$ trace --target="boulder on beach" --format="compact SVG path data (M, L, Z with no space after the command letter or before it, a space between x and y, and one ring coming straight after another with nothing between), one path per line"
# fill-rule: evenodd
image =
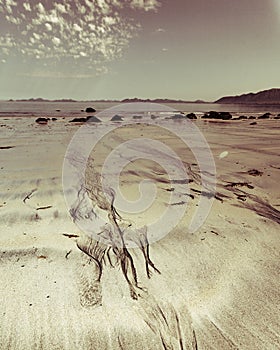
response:
M257 125L257 122L253 122L248 125Z
M197 119L197 117L194 113L190 113L185 116L189 119Z
M94 116L90 116L86 117L77 117L69 121L72 122L78 123L93 122L101 122L101 120Z
M207 119L215 119L228 120L232 119L232 115L228 112L221 112L211 111L207 113L205 113L202 117L202 118Z
M56 121L58 119L54 117L53 116L52 121Z
M143 116L135 115L134 114L133 119L142 119Z
M122 116L116 115L114 115L111 119L111 121L123 121L123 120Z
M247 119L256 119L256 116L251 116Z
M82 123L87 121L87 118L79 117L77 117L69 121L69 122L73 123L71 122L75 123L74 122Z
M95 109L91 107L87 107L85 111L88 113L93 113L97 111Z
M232 115L228 112L220 112L219 114L221 118L221 119L226 120L232 119Z
M39 124L44 125L48 123L49 119L49 118L48 118L41 117L37 118L35 122Z
M266 113L258 117L258 119L269 119L271 114L272 113L267 112L269 113Z
M263 174L263 172L258 170L259 169L250 169L247 173L252 176L262 176Z
M88 116L86 119L86 121L91 122L95 122L99 123L102 121L100 119L95 116Z

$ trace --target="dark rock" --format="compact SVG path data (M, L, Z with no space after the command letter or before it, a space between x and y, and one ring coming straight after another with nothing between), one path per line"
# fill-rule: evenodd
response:
M185 116L189 119L197 119L197 117L194 113L190 113Z
M95 116L89 116L85 119L89 122L98 122L98 123L102 121Z
M202 117L202 118L207 119L215 119L228 120L232 119L232 115L228 112L221 112L211 111L207 113L205 113Z
M69 121L71 122L75 122L82 123L87 121L87 118L86 118L79 117L75 118Z
M54 117L53 116L52 121L56 121L58 119Z
M272 113L267 113L263 114L263 115L258 117L258 119L269 119L269 118L271 114Z
M57 113L58 112L62 111L60 109L56 109Z
M50 118L46 118L41 117L37 118L35 122L39 124L40 124L44 125L48 123L49 119Z
M134 114L133 119L142 119L142 116L139 116L135 115Z
M257 122L253 122L248 125L257 125Z
M16 147L14 146L0 146L0 150L10 149ZM1 169L2 169L2 168L1 167Z
M91 107L87 107L85 111L88 113L93 113L97 111L95 109Z
M263 172L256 169L252 169L248 171L248 174L252 176L262 176L263 174Z
M276 116L275 115L274 119L280 119L280 115Z
M71 120L70 122L84 123L87 122L101 122L101 120L94 116L89 116L87 117L77 117Z
M201 117L204 119L220 119L220 116L218 112L214 111L210 111L210 112L206 113Z
M256 119L256 117L255 116L251 116L247 119Z
M123 118L122 117L118 115L114 115L111 119L111 121L123 121Z
M219 113L221 117L221 119L226 120L232 119L232 115L228 112L221 112Z

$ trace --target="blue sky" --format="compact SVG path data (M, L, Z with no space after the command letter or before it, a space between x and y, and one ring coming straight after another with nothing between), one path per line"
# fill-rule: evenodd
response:
M189 100L202 99L210 101L224 95L255 91L273 87L279 87L280 38L280 0L167 0L0 0L0 99L39 97L54 99L61 98L90 99L119 99L135 96L145 98L165 97Z

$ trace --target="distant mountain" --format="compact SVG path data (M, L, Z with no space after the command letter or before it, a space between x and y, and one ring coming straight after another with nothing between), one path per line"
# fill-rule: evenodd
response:
M28 99L18 99L16 100L10 99L9 102L15 102L13 101L20 102L77 102L76 100L70 99L64 99L52 100L41 98L32 98Z
M160 98L154 99L142 99L138 98L134 97L136 98L127 98L120 101L120 102L124 103L141 102L160 103L209 103L201 100L190 101L171 99L163 98L165 99Z
M252 93L244 94L237 96L229 96L223 97L214 102L216 103L223 104L276 104L280 104L280 88L275 88L267 90L261 91L257 93Z
M66 99L59 99L53 100L41 98L19 99L13 100L15 99L9 99L9 102L107 102L125 103L140 102L162 103L209 103L211 102L206 102L202 100L190 101L171 99L166 98L148 99L135 98L137 97L133 98L128 98L121 100L113 100L107 99L80 101L82 100Z

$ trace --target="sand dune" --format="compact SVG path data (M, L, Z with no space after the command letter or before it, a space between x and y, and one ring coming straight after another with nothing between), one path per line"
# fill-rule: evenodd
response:
M0 336L1 349L195 349L280 349L279 286L279 225L280 221L279 174L279 120L261 120L253 130L248 121L213 123L199 120L195 122L203 133L211 147L217 168L217 187L211 212L203 226L196 233L189 233L188 227L201 195L211 200L212 194L202 188L196 161L192 155L183 149L182 143L169 135L163 140L177 151L188 170L188 178L184 181L190 191L178 194L173 203L174 208L188 202L188 210L178 225L165 237L149 246L149 260L145 249L128 249L129 254L123 261L121 256L89 240L73 222L64 200L61 176L64 155L72 136L79 126L68 123L70 118L38 126L29 117L2 121L6 128L0 135L0 155L1 173L0 226L1 313ZM165 207L174 185L169 182L163 168L149 161L140 161L126 167L123 174L122 192L131 200L137 199L138 191L136 186L143 177L157 182L157 203L150 208L150 215L138 216L131 214L128 219L141 225L157 216ZM109 142L105 140L92 154L95 172L99 173L105 155L128 137L135 137L146 130L139 125L123 132L112 131ZM88 181L94 190L98 189L96 180L90 171ZM91 199L94 204L101 206L103 201L93 191ZM229 153L223 159L218 156L225 151ZM98 255L102 270L95 260ZM134 268L137 274L137 282L134 278Z

